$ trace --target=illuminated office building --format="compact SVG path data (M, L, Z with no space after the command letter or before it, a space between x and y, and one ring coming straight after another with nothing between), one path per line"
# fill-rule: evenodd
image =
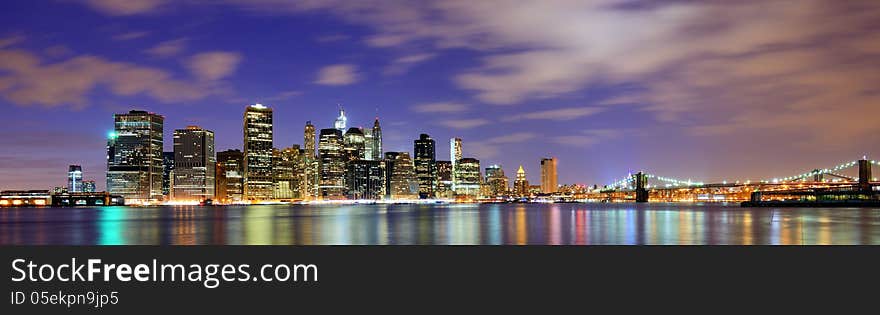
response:
M319 162L317 158L315 145L316 137L316 130L314 125L312 125L311 121L307 121L304 130L304 142L303 167L304 176L303 187L303 198L309 200L317 199L318 193L318 186L320 181Z
M346 162L355 160L364 159L365 153L365 139L363 131L360 128L350 127L343 137L343 149Z
M165 200L169 200L171 197L173 182L174 156L174 152L173 151L169 152L162 152L163 160L163 170L162 189L162 193Z
M343 147L343 138L342 131L338 129L321 129L318 150L320 158L320 180L318 189L320 199L344 199L344 175L346 162Z
M83 175L81 165L69 165L68 174L68 181L67 188L68 192L83 192L83 184L82 179Z
M178 129L174 131L173 137L174 159L174 172L172 194L172 199L180 201L198 201L214 198L215 173L216 169L215 161L214 132L195 126L189 126L185 129Z
M215 198L222 202L227 203L237 202L243 200L243 189L244 185L243 180L243 154L239 149L217 152L217 164L215 192Z
M114 115L114 130L109 136L107 148L107 160L108 164L107 179L107 190L114 195L120 195L129 203L157 202L163 198L162 190L163 180L163 132L164 116L144 111L133 110L127 113Z
M416 176L418 181L420 198L425 199L434 197L434 189L436 185L436 173L435 164L436 160L435 149L435 142L428 134L421 134L419 139L414 140L414 161Z
M457 182L456 176L457 164L460 159L462 159L462 140L459 138L450 138L450 160L452 164L452 189L455 190Z
M374 121L374 126L370 129L371 137L371 156L370 160L379 161L383 159L383 155L382 150L383 150L382 139L382 133L378 117L376 117Z
M516 172L516 176L515 178L513 191L516 196L521 197L526 197L530 195L529 190L529 183L526 178L526 174L521 164Z
M557 160L554 156L553 158L545 158L541 160L541 189L542 193L555 193L557 190Z
M455 192L457 196L464 196L470 198L474 198L479 197L481 186L481 174L479 160L472 158L462 158L456 163L455 176L456 181L455 188Z
M497 197L506 195L508 191L507 182L508 184L508 179L505 175L501 166L497 165L490 165L485 170L486 175L485 180L487 196Z
M260 104L256 104L247 107L244 116L244 148L243 157L244 175L243 179L244 185L244 198L250 200L268 200L273 198L274 190L272 168L273 132L273 110Z
M346 191L345 195L349 199L370 199L375 200L384 198L385 192L385 169L383 161L361 160L349 161L346 167L345 177Z
M343 133L346 131L347 123L347 119L345 115L344 109L341 107L339 109L340 114L339 115L336 119L334 123L334 127L338 130Z
M397 199L418 199L418 183L412 161L408 152L385 152L386 174L386 198L394 200Z
M435 197L440 198L454 198L454 192L452 189L452 165L451 161L436 161L435 166L436 180Z
M292 199L299 199L302 197L300 184L302 171L300 168L301 164L301 155L305 153L300 150L298 144L291 147L282 149L273 149L273 159L274 191L273 195L275 199L287 200Z
M94 180L84 180L82 186L82 192L89 193L93 193L97 191L96 186L96 184Z

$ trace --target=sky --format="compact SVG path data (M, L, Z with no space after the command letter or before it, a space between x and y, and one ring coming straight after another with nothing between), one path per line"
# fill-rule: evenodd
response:
M705 182L783 177L868 156L880 157L880 1L637 1L609 0L587 1L446 1L123 0L0 1L0 189L44 189L65 185L67 164L82 164L85 177L104 187L106 134L113 129L113 114L141 108L165 116L165 149L171 152L173 130L195 124L214 131L217 151L242 147L242 116L246 104L262 103L275 109L275 147L302 144L304 122L311 121L319 128L331 128L340 104L345 108L350 126L370 127L375 116L380 117L386 151L412 151L412 142L425 132L436 140L438 160L449 160L449 137L462 137L464 156L478 158L483 166L499 163L510 178L522 164L531 182L540 182L540 158L557 157L560 183L608 184L632 171L645 170L657 175Z

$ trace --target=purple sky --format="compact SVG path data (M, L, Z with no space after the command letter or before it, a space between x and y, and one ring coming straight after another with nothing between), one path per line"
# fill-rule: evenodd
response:
M528 1L447 1L121 0L60 0L56 1L1 1L0 13L0 104L3 120L0 130L0 189L44 189L64 184L68 164L82 164L85 176L104 188L104 138L112 128L112 114L140 108L165 115L166 150L170 150L172 130L194 124L216 131L217 150L242 147L241 118L245 105L259 102L275 108L275 146L301 145L303 125L309 119L320 128L331 127L339 103L346 108L350 125L369 127L378 109L388 151L412 151L412 141L425 132L438 140L438 159L448 159L448 138L463 137L464 155L479 158L484 165L501 164L510 178L521 163L534 183L539 182L539 160L545 155L559 158L559 183L607 184L633 170L644 169L661 176L707 181L758 179L788 175L880 153L880 1Z

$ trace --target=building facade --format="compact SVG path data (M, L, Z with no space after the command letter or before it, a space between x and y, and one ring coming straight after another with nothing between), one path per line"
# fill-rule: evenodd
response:
M343 138L342 131L334 128L332 129L321 129L318 147L320 162L320 166L319 170L320 180L318 190L320 199L344 199L344 185L345 159L343 147Z
M415 175L415 171L412 160L408 152L385 152L386 170L386 198L394 200L405 199L418 199L418 182Z
M315 144L316 138L316 130L314 125L309 121L307 121L304 130L304 136L303 171L304 169L303 196L305 200L315 200L318 196L318 186L320 181L319 168L319 164L316 153L316 148Z
M67 186L68 192L83 192L83 176L82 169L80 165L69 165L67 180Z
M485 183L487 188L486 191L486 197L497 197L504 196L508 194L508 186L507 188L508 179L505 175L500 165L491 165L485 168Z
M376 117L374 121L374 125L370 130L372 140L371 145L372 145L371 152L371 156L370 160L379 161L383 159L383 152L382 137L382 133L378 117Z
M452 165L451 161L435 161L436 177L436 181L435 198L454 198L454 192L452 189Z
M214 132L195 126L189 126L185 129L175 129L173 136L174 158L174 174L172 199L180 201L199 201L214 198L215 174L216 169L214 141Z
M435 147L435 141L427 134L421 134L418 140L414 140L414 162L416 175L419 187L419 196L421 199L432 198L435 196L434 191L436 184L436 173L435 164L436 160Z
M239 150L228 150L217 153L217 169L216 173L215 198L224 203L228 203L239 202L243 200L243 179L244 175L243 166L243 153Z
M162 189L162 193L165 200L170 200L172 192L173 181L174 159L174 152L172 151L170 152L163 152L163 170Z
M274 190L272 168L273 132L273 110L260 104L256 104L247 107L244 116L244 140L243 163L244 175L243 179L244 185L244 198L248 200L268 200L273 198Z
M383 161L361 160L355 160L348 163L346 167L345 179L346 187L346 197L349 199L370 199L375 200L382 199L385 194L385 164Z
M459 138L450 138L450 160L452 164L452 189L455 190L457 182L456 175L457 177L457 164L460 159L462 159L462 140Z
M150 203L162 200L163 168L163 134L164 116L144 111L132 110L127 113L114 115L114 130L108 139L107 152L108 169L107 174L107 189L112 194L121 196L129 203Z
M273 198L281 200L302 199L301 182L301 159L303 154L298 145L294 145L288 148L273 150L273 171L274 179L273 183L274 187Z
M529 190L529 183L526 178L526 174L521 164L516 172L516 176L514 181L513 190L514 195L518 197L527 197L530 195Z
M467 198L476 198L480 196L481 186L482 181L479 160L472 158L461 158L455 166L455 176L456 180L455 189L456 196L461 196Z
M550 194L556 192L558 187L557 180L557 159L554 157L550 158L545 158L541 160L541 189L542 193L546 193Z

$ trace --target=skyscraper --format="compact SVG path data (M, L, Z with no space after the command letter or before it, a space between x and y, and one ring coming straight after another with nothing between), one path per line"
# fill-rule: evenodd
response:
M386 168L386 197L390 199L414 199L418 198L418 183L412 161L408 152L385 152Z
M543 158L541 161L541 191L544 193L555 193L557 190L557 159L554 157L550 158Z
M455 190L456 195L468 198L475 198L479 197L482 179L481 178L480 164L479 160L472 158L461 158L455 166L456 185Z
M111 194L120 195L129 203L136 203L155 202L162 199L163 159L163 132L164 116L144 111L132 110L125 114L114 114L114 131L110 135L107 148L108 156L107 189Z
M382 133L380 125L378 115L374 122L373 128L370 129L372 136L372 155L371 159L377 161L382 160L383 156L382 149L383 151L382 138Z
M173 181L174 159L174 152L173 151L169 152L162 152L163 160L163 168L162 189L162 193L165 200L170 200L172 191Z
M360 128L352 127L344 134L343 147L346 162L362 159L364 159L365 151L365 139L363 131Z
M243 153L236 149L217 152L217 158L218 172L216 173L217 183L215 190L216 198L225 203L237 202L243 200Z
M80 165L69 165L68 176L68 182L67 186L68 192L83 192L82 182L83 178L82 169Z
M524 197L529 196L529 183L526 178L526 174L521 164L517 171L514 183L514 194L519 197Z
M346 131L347 123L347 119L345 115L344 109L340 106L339 109L340 114L339 115L336 119L334 123L334 127L338 130L343 133Z
M501 166L497 165L491 165L485 168L486 175L485 180L487 187L488 196L496 197L505 195L507 194L508 186L507 188L508 179L505 175Z
M367 160L373 160L373 150L374 144L372 128L363 128L364 141L364 145L365 149L363 155L360 159Z
M256 104L247 107L244 116L244 148L243 157L244 175L243 179L244 185L244 198L250 200L265 200L272 199L274 194L272 166L273 132L273 110L260 104Z
M292 147L281 149L273 149L273 159L274 191L273 195L275 199L297 199L301 198L300 184L298 175L301 171L300 168L300 149L298 145L293 145Z
M84 180L82 185L83 187L81 192L92 193L96 192L96 185L94 180Z
M421 199L434 198L434 191L436 176L435 164L436 160L435 149L435 141L427 134L421 134L418 140L414 140L414 158L415 170L419 187L419 195Z
M383 161L361 160L357 160L348 162L345 173L346 193L346 197L350 199L381 199L385 194L384 188L385 184L385 169Z
M338 129L321 129L318 149L320 157L320 171L319 196L323 199L340 199L344 198L344 183L345 159L343 147L343 137L342 132Z
M454 192L452 189L452 165L451 161L435 161L436 177L436 181L437 185L435 191L435 197L442 198L450 198L454 197Z
M456 186L457 182L456 178L457 168L458 161L462 158L462 146L460 138L450 138L450 161L452 165L452 189L456 191Z
M304 135L304 153L303 157L304 181L303 195L304 199L311 200L317 199L318 193L318 185L320 181L315 144L316 138L316 131L314 125L312 125L311 121L307 121L305 126Z
M174 155L174 185L172 189L173 200L188 201L209 199L214 198L215 166L214 132L195 126L189 126L185 129L178 129L174 131L173 139Z

